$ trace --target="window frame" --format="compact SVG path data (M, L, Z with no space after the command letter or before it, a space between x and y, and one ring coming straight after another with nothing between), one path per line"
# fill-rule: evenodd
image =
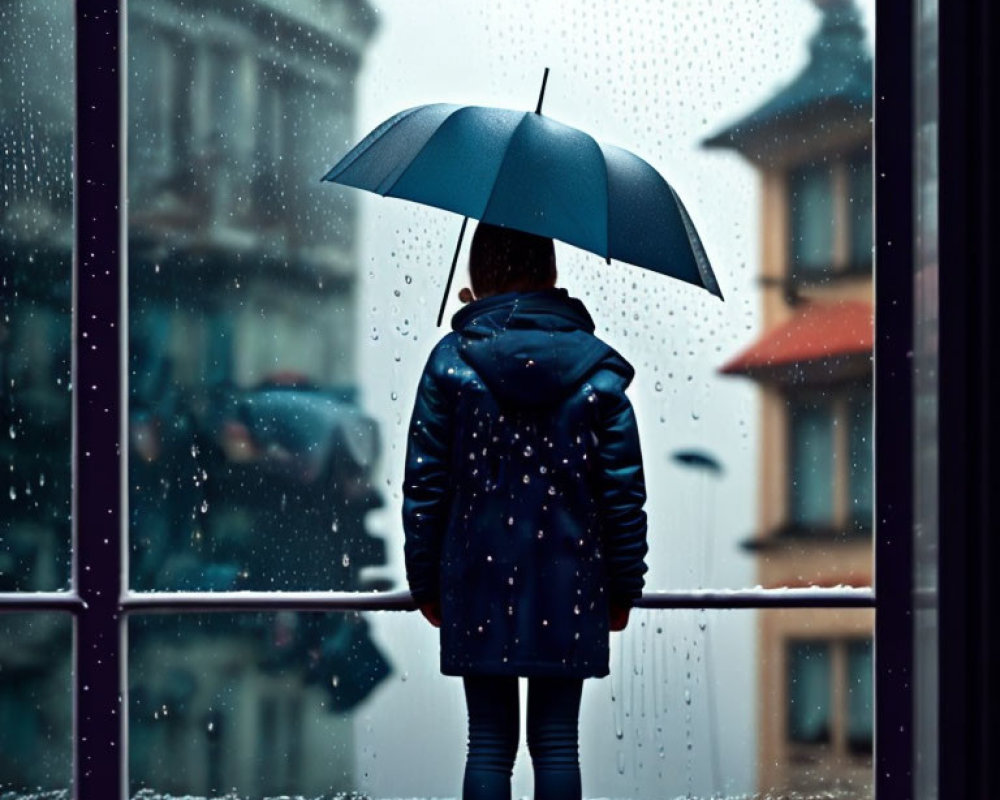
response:
M127 293L125 274L125 68L125 0L76 0L76 163L73 280L74 409L73 426L74 503L72 584L68 592L0 595L0 611L54 611L74 614L74 797L116 800L127 797L126 621L130 614L146 611L363 610L406 610L414 607L407 593L133 593L127 587L126 443L127 439L126 365ZM875 115L875 194L894 201L875 204L876 228L875 460L875 563L877 594L871 589L822 589L648 592L637 605L648 608L876 608L875 793L879 800L911 797L913 696L912 681L912 412L908 403L894 404L891 397L911 397L913 208L912 37L887 35L876 38ZM913 11L909 3L876 0L879 29L913 31Z

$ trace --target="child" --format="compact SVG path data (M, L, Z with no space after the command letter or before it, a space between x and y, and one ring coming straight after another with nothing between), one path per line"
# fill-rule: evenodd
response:
M647 549L644 478L635 416L624 392L635 371L617 352L593 335L594 324L582 303L555 286L556 270L552 239L480 223L472 241L469 266L472 289L461 292L468 305L453 316L452 331L435 346L421 378L409 431L403 505L406 569L411 594L426 618L440 629L442 673L463 676L469 716L468 754L463 787L463 800L508 800L519 731L517 677L528 677L527 741L535 773L535 800L580 800L577 726L583 678L608 675L608 632L625 628L632 603L641 594Z

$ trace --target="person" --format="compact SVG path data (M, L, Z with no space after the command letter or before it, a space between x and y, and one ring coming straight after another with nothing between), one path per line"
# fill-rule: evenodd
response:
M451 331L433 348L419 383L408 435L403 492L404 553L410 593L426 619L439 628L441 673L463 677L468 710L468 748L462 800L508 800L519 734L518 677L528 678L527 741L534 772L536 800L579 800L581 791L578 745L578 719L583 679L609 674L609 632L625 629L632 604L642 594L647 548L643 466L635 416L625 391L635 372L626 360L594 334L594 324L583 303L555 286L557 274L552 239L480 223L471 243L469 267L472 288L461 291L468 304L453 317Z

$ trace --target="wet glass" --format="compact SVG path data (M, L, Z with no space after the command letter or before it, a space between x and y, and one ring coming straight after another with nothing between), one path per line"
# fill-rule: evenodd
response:
M13 0L0 5L0 279L0 469L0 591L52 591L69 588L71 457L71 275L73 248L73 130L74 118L73 37L73 4L59 0Z
M230 792L252 799L275 796L406 798L457 797L460 791L465 756L466 714L461 679L439 675L437 633L415 613L326 614L281 612L256 615L157 615L134 617L129 624L129 794L213 797ZM874 614L868 610L634 611L626 633L612 637L611 676L585 681L581 715L580 754L584 796L660 800L664 797L719 798L871 798L872 665L870 639ZM513 778L513 797L531 796L530 758L522 735ZM794 727L807 710L814 728L817 703L822 703L822 736ZM772 657L756 658L760 638L772 645Z
M325 589L385 589L390 580L360 574L386 561L384 540L366 527L366 514L385 502L373 470L382 449L379 426L361 403L355 355L357 263L353 197L321 190L318 180L327 160L347 143L355 100L354 73L375 24L374 11L362 3L246 2L204 13L200 3L135 0L128 8L128 166L130 582L140 590Z
M870 393L871 354L837 338L837 319L811 331L812 352L797 356L770 352L762 371L724 374L726 364L757 344L774 349L776 330L811 307L871 307L871 70L873 2L761 4L735 15L722 8L647 3L622 17L612 4L516 9L484 3L453 3L432 10L401 5L301 2L244 3L203 14L180 0L138 0L129 7L129 196L131 585L139 589L357 589L403 587L399 506L406 428L420 371L441 330L433 324L461 220L448 213L319 182L319 177L368 131L402 108L441 101L531 109L535 104L544 66L552 67L543 113L641 154L663 173L686 203L722 284L725 304L690 285L556 243L561 284L588 304L601 335L637 367L631 392L643 439L651 525L650 589L827 583L831 557L855 585L871 583L871 514L856 525L870 507L870 438L858 423L850 436L843 394ZM800 436L806 462L824 463L809 473L829 523L819 538L794 536L802 508L791 490L793 409L808 392L830 405L833 434ZM777 547L794 566L786 575L765 575L748 547ZM777 114L755 139L751 122L780 99L802 110ZM722 468L708 470L674 456L694 449ZM456 289L465 284L466 243L447 311L457 311Z
M0 613L0 796L17 800L22 797L43 800L66 800L72 777L73 698L71 684L72 654L72 622L69 615L46 613Z

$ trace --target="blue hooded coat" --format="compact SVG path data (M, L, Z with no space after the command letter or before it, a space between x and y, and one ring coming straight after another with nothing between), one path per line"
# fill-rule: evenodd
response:
M609 674L609 604L628 606L641 594L647 549L644 478L636 420L625 391L635 372L629 363L593 334L594 323L582 303L560 289L492 296L468 305L453 317L453 330L432 350L419 385L408 436L403 507L406 570L410 590L417 604L441 601L441 670L444 674L597 677Z

